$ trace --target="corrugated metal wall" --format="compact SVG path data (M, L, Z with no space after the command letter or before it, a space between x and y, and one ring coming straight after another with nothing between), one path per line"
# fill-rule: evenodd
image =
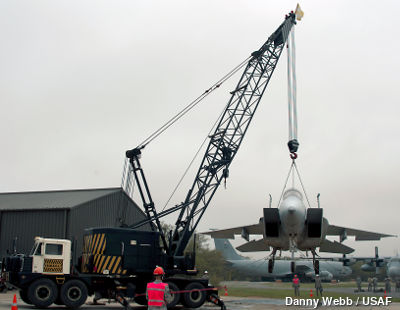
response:
M70 210L68 238L77 240L77 256L82 250L83 237L84 229L98 227L120 227L120 218L127 219L123 222L132 223L145 219L145 216L141 210L129 200L125 194L120 192L116 192L111 194L89 202ZM149 225L142 227L142 230L150 230L150 226Z
M65 228L65 215L67 214L66 210L31 210L27 211L1 211L0 238L0 253L1 257L5 256L8 250L13 251L13 238L17 237L17 249L19 253L29 253L33 244L33 240L35 236L50 236L54 238L64 238Z
M84 229L94 227L119 227L122 222L129 225L145 219L145 215L128 197L123 191L118 191L88 202L70 209L51 209L20 211L7 210L0 212L0 257L5 256L7 249L12 251L14 238L18 237L17 246L18 253L29 253L32 247L34 237L38 236L52 238L66 238L77 241L76 248L77 252L75 258L79 257L82 249L82 244ZM140 230L150 230L150 225L145 225Z

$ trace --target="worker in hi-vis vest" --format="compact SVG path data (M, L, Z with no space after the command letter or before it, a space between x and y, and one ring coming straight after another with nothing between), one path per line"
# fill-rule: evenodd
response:
M155 277L155 281L147 284L146 297L148 301L148 310L167 310L166 304L172 300L172 297L169 288L168 284L162 282L163 277L165 273L162 267L156 267L153 273Z
M299 292L300 285L300 281L296 274L295 274L293 279L294 295L296 296L300 296L300 290Z

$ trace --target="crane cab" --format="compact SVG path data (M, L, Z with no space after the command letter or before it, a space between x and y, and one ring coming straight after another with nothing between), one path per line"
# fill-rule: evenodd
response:
M165 266L165 256L160 245L160 234L157 232L139 231L126 228L91 228L85 230L83 242L83 248L81 264L81 273L115 275L126 275L150 272L151 274L156 265Z

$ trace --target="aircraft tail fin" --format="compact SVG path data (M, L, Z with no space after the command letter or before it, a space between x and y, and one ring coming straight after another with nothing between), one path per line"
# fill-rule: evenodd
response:
M239 255L235 250L228 239L225 239L215 238L213 239L215 244L216 250L220 251L225 259L230 260L244 260L245 258Z

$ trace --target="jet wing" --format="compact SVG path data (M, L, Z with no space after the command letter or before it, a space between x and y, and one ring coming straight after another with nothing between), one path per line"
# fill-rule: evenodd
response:
M333 242L326 239L321 243L321 244L319 248L319 252L326 252L335 253L348 254L354 252L354 249L347 246L343 244L336 241Z
M263 235L264 231L264 229L262 223L258 223L260 224L256 224L247 226L243 226L227 229L219 230L215 230L207 232L203 232L202 234L206 234L211 236L213 238L219 238L234 239L234 235L241 235L247 240L249 240L248 235Z
M355 240L358 241L375 240L379 240L384 237L396 237L395 235L391 235L372 232L360 230L349 228L332 225L329 225L327 231L327 235L334 235L341 236L341 238L349 236L355 236Z
M264 239L259 239L261 240L253 240L237 247L235 248L241 252L246 252L265 251L269 251L270 249L268 245L264 242Z

